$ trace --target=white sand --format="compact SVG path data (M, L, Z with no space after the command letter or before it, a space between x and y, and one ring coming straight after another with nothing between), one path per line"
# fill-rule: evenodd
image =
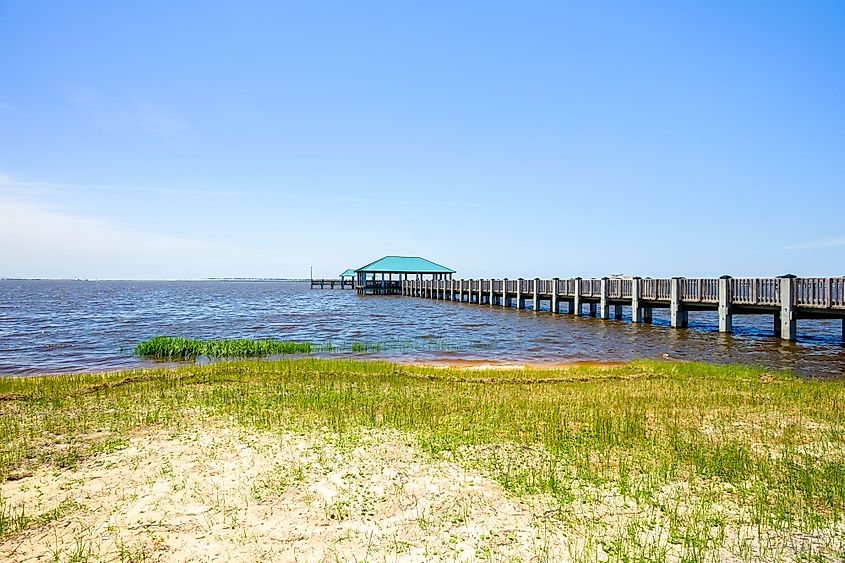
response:
M0 545L1 561L65 561L78 552L92 560L214 561L399 561L492 559L497 560L533 560L555 544L527 506L506 496L496 483L449 462L431 462L407 436L393 432L367 432L343 442L328 432L307 436L286 433L277 436L221 427L211 427L171 436L161 432L131 439L127 446L57 474L45 472L2 485L2 493L10 505L26 504L28 514L44 513L63 503L69 509L56 521L24 531Z

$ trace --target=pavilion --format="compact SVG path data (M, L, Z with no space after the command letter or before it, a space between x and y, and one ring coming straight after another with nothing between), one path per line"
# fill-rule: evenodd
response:
M451 279L455 271L420 257L386 256L355 270L356 282L355 286L358 293L369 293L382 294L401 293L401 283L410 279L422 280L427 279L438 280Z
M354 269L348 269L339 275L341 282L341 287L345 287L347 284L351 287L354 287L355 271Z

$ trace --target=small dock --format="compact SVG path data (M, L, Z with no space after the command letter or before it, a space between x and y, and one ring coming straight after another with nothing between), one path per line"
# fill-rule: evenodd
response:
M330 278L330 279L310 279L311 289L354 289L353 279L345 279L343 278L335 279Z
M336 278L320 279L313 278L313 272L311 279L311 289L333 289L337 288L342 289L354 289L354 282L355 270L347 269Z
M668 309L671 327L687 327L689 311L714 311L718 313L719 332L732 333L733 315L772 315L774 335L793 342L797 335L797 322L802 319L841 319L842 335L845 342L845 277L831 278L813 278L789 276L770 278L736 278L724 276L720 278L685 278L679 277L659 279L633 277L526 279L407 279L390 283L390 289L405 296L523 309L541 310L541 304L548 303L551 314L566 313L583 317L585 305L589 316L605 319L621 319L623 307L631 307L633 323L651 323L653 309Z

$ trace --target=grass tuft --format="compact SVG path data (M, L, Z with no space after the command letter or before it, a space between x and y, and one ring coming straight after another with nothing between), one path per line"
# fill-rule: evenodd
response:
M160 359L190 359L203 356L213 358L239 358L265 356L279 354L311 353L312 347L308 342L289 341L270 339L255 340L249 339L220 339L204 340L167 336L157 336L139 343L134 350L136 355Z

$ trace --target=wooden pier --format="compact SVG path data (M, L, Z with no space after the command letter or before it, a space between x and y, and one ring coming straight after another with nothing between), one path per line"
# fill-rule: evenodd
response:
M352 279L345 279L341 278L339 279L311 279L311 289L327 289L325 288L333 289L337 288L342 289L347 289L345 288L354 289L354 283Z
M785 340L796 340L798 319L841 319L842 334L845 341L845 278L808 278L789 276L770 278L735 278L724 276L720 278L679 278L659 279L632 277L549 279L405 279L395 292L410 296L524 309L529 301L533 310L540 311L540 303L548 303L551 313L560 314L565 303L567 313L582 317L586 304L589 316L609 319L612 311L614 318L621 319L623 306L631 307L633 323L651 323L653 309L668 309L671 327L686 327L690 311L714 311L718 313L720 332L731 333L733 315L773 315L774 334Z

